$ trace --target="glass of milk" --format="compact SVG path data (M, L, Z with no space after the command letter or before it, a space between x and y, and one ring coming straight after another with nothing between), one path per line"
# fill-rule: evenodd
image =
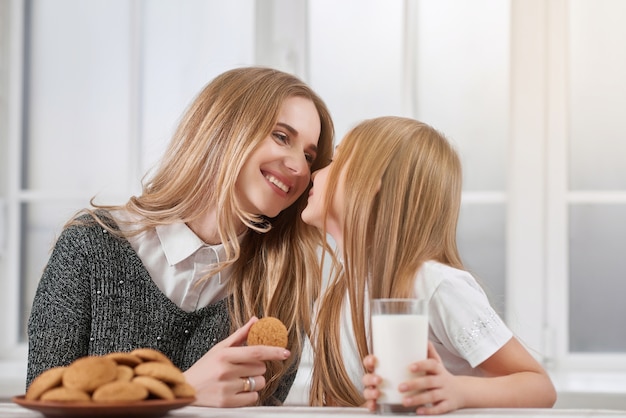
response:
M373 353L377 359L375 373L383 379L379 388L381 395L377 401L377 413L382 414L415 414L416 406L406 408L402 404L402 398L408 394L398 392L398 385L417 376L409 371L410 364L427 358L428 326L428 304L426 299L374 299L371 303L371 339Z

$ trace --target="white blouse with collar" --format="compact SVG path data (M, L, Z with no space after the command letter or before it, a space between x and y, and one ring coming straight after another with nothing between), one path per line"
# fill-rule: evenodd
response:
M211 245L206 244L183 222L174 224L162 225L139 234L128 237L128 240L150 274L154 282L165 295L184 311L189 312L198 310L227 296L227 284L231 274L231 266L207 279L201 280L212 267L226 258L223 244ZM127 212L117 211L112 213L113 217L120 221L127 221L132 218ZM132 224L120 222L120 228L124 231L132 230Z

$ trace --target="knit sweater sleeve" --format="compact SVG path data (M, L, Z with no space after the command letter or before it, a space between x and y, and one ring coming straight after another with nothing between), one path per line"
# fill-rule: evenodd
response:
M33 302L28 325L28 336L29 346L27 376L27 387L35 377L49 368L68 364L77 358L87 354L91 319L91 300L89 280L85 272L86 266L89 261L87 250L90 246L89 237L81 227L71 227L63 231L56 243L39 283Z

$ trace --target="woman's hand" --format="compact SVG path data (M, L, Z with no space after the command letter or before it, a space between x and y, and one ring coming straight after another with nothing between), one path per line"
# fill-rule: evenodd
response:
M284 348L265 346L244 346L250 327L259 319L253 317L250 321L227 338L217 344L202 357L184 373L187 380L196 390L196 400L195 405L218 407L235 407L255 404L259 396L257 391L263 388L266 383L264 376L266 369L265 361L274 360L285 360L290 356L290 352ZM254 387L248 390L248 376L254 380Z
M428 346L428 359L411 364L408 368L412 373L420 374L413 379L402 383L399 387L400 392L408 394L403 400L403 406L414 406L417 414L426 415L442 414L461 408L463 404L458 387L458 378L447 371L433 345L429 341ZM366 400L366 406L371 412L376 410L376 401L380 395L378 387L383 379L374 373L376 358L372 355L365 358L363 363L368 373L364 376L362 381L365 387L363 394Z

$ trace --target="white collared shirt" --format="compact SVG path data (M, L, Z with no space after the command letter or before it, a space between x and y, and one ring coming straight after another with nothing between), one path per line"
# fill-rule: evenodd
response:
M127 238L150 274L153 281L165 295L184 311L191 312L202 308L227 296L227 283L230 277L231 271L230 267L206 279L202 280L208 271L219 262L226 259L224 245L206 245L185 223L162 225L136 235ZM112 213L114 218L120 220L130 220L129 213L117 211ZM132 225L120 223L120 228L124 231L131 229Z

